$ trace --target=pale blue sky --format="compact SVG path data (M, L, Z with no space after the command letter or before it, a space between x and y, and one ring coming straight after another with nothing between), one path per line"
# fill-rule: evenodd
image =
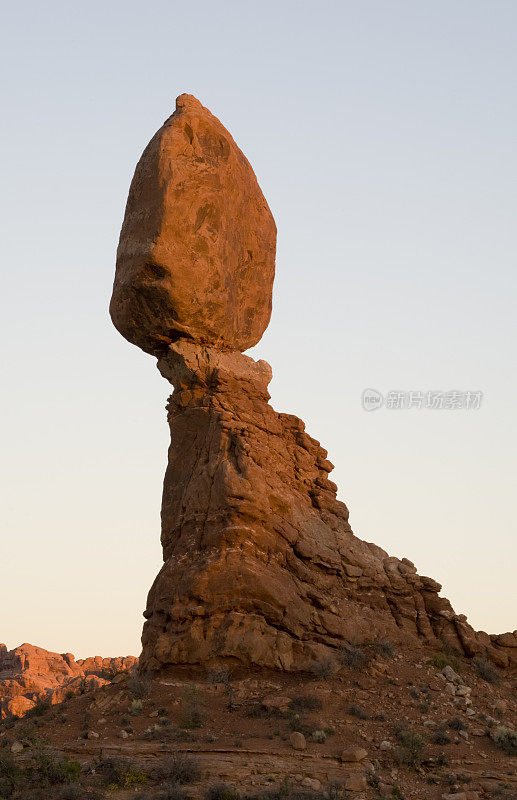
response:
M171 111L178 93L192 92L223 121L252 163L279 229L273 318L255 353L273 364L272 403L277 410L298 414L329 452L342 499L350 506L353 529L443 583L444 592L475 626L493 632L517 628L515 565L516 340L517 64L517 5L501 1L241 2L51 2L4 6L0 37L2 68L2 354L2 563L0 639L11 647L23 641L78 655L138 653L145 596L160 565L159 511L168 440L164 406L169 389L149 357L127 343L112 327L108 314L116 246L131 176L144 146ZM479 412L362 411L359 398L364 389L481 389L484 403Z

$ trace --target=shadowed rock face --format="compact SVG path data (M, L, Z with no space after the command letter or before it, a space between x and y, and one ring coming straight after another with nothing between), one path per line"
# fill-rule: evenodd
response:
M176 110L151 140L138 163L130 189L117 255L117 266L110 311L113 322L123 336L149 353L161 354L169 342L183 336L224 349L245 350L259 341L270 319L276 243L276 225L250 165L224 126L192 95L182 95L177 99Z

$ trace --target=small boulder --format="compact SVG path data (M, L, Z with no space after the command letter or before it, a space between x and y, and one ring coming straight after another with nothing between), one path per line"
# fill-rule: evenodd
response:
M10 748L11 752L11 753L16 754L21 752L24 748L23 744L19 741L14 741Z
M379 749L382 751L390 751L394 749L394 745L388 740L383 740L380 744Z
M284 696L276 694L270 694L263 698L262 702L262 706L266 709L272 711L286 711L289 707L291 702L291 698Z
M304 735L300 732L292 732L290 735L289 740L292 747L296 750L305 750L307 745L306 744L306 739Z
M367 782L365 777L360 775L352 775L345 779L344 787L346 791L355 792L364 791L367 787Z
M453 682L451 683L461 684L461 678L450 665L446 665L442 670L442 673L448 681Z
M359 762L367 757L367 751L363 748L351 748L343 750L340 757L342 762Z
M313 791L319 791L321 788L321 784L320 780L314 778L306 777L302 780L301 785Z

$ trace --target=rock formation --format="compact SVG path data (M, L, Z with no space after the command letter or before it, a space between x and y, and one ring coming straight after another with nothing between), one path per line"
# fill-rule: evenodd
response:
M501 666L517 665L517 634L494 637L475 632L439 593L441 586L430 578L419 576L412 562L391 557L379 547L357 539L350 528L347 507L337 500L326 451L305 432L302 420L277 412L268 404L271 369L265 361L254 361L240 352L259 339L269 319L275 238L274 223L249 165L221 124L192 97L181 95L176 112L152 140L139 163L131 188L119 248L111 314L118 329L131 341L158 356L159 372L175 386L167 408L172 437L161 505L164 564L149 593L143 635L142 670L155 671L171 665L228 662L302 672L330 658L347 642L389 637L409 644L445 642L468 656L485 652Z
M132 656L113 658L94 657L76 661L71 653L57 654L27 643L8 651L4 644L0 644L0 719L12 716L22 716L29 711L39 702L44 701L54 704L62 701L67 691L74 692L95 689L108 682L115 674L132 670L136 667L138 660Z
M176 110L151 140L137 166L130 190L117 255L116 277L110 311L115 326L129 340L151 353L161 354L169 343L181 336L227 349L245 350L258 342L270 319L276 240L276 226L250 165L225 128L196 98L185 94L177 98Z

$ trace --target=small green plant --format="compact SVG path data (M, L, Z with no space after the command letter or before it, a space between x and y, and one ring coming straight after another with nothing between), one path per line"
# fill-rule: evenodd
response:
M31 762L27 765L26 774L30 781L41 786L51 786L61 784L68 784L76 782L79 778L81 774L81 765L76 761L62 756L49 748L42 748L34 751Z
M483 657L475 657L472 661L472 668L475 674L480 678L491 684L495 685L499 683L500 678L498 673L493 664Z
M189 686L184 690L182 698L182 706L183 712L181 724L185 728L189 729L200 728L204 723L205 719L204 704L198 690L193 686Z
M325 742L327 738L327 734L325 730L319 729L317 729L312 732L311 737L311 741L315 743L323 743Z
M129 707L129 711L131 715L136 716L141 714L143 709L143 704L141 699L133 699Z
M134 698L142 700L146 699L149 696L151 688L151 682L147 677L135 671L131 675L128 682L128 688Z
M435 653L430 659L429 663L441 671L444 667L449 666L457 672L460 667L460 662L456 657L452 655L447 655L443 651Z
M170 755L162 762L159 768L159 772L161 780L165 780L175 784L187 784L194 783L200 780L201 776L201 770L198 760L188 755L178 752Z
M373 768L367 769L366 776L367 784L371 787L378 791L379 791L380 778Z
M353 669L358 669L363 667L369 662L369 654L365 646L352 642L350 643L345 643L341 648L339 654L340 660L343 666Z
M338 671L338 666L333 658L327 657L314 662L312 664L310 669L313 675L318 679L323 680L327 680L334 676Z
M503 750L510 755L517 755L517 731L511 728L504 726L497 726L491 735L492 740L496 746Z
M385 638L381 638L373 641L368 644L372 651L383 658L389 659L393 659L396 653L396 649L394 643L390 640Z
M210 682L215 685L219 684L223 685L228 693L228 706L229 710L233 710L235 708L234 691L231 681L231 674L228 669L223 667L218 669L210 670L207 676Z
M369 714L361 707L355 704L351 704L348 710L348 714L362 720L366 720L369 719Z
M315 695L300 695L292 698L290 705L290 709L297 712L321 710L323 706L321 699Z
M466 730L467 726L465 722L461 717L455 716L448 721L448 725L451 730L459 731Z
M436 728L433 734L431 739L432 743L439 745L446 745L451 743L451 739L447 732L445 726L441 725Z
M140 770L136 766L130 759L113 757L114 758L101 758L97 767L98 772L103 776L105 782L110 790L123 789L130 789L138 786L146 782L147 776Z
M418 767L422 763L425 746L425 739L419 734L412 731L408 731L400 734L400 743L399 747L395 749L395 756L399 764L411 767Z

